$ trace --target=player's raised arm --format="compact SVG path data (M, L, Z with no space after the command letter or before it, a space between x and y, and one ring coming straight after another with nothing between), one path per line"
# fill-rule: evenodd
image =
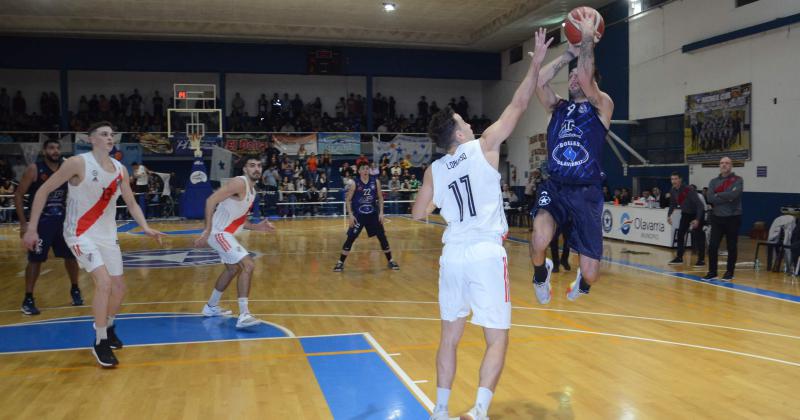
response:
M483 132L481 139L481 145L484 152L491 151L499 151L500 144L511 134L520 118L527 108L536 87L541 64L552 39L546 40L546 32L544 28L540 28L536 33L534 51L528 53L531 58L531 62L525 77L517 89L510 103L505 109L498 120Z
M568 66L569 62L578 56L579 52L579 47L568 43L568 47L563 54L543 67L539 72L536 89L536 94L543 107L549 111L552 111L556 104L562 99L553 89L550 85L550 83L562 68Z
M578 82L582 90L586 97L593 106L599 110L601 120L606 127L609 127L614 105L609 95L601 91L594 76L595 64L594 54L595 38L599 36L594 25L595 15L596 11L583 11L579 23L582 37L578 59L577 70Z

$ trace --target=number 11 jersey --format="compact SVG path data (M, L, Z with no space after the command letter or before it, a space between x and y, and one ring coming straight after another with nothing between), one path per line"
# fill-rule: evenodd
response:
M501 241L507 233L508 227L505 216L500 183L502 175L485 159L479 139L460 144L454 153L445 155L432 163L431 168L434 185L433 203L441 210L441 214L448 223L442 239L443 243L491 241Z

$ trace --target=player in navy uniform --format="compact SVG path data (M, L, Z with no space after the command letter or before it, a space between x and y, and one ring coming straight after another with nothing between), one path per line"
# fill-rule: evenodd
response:
M548 128L547 137L549 179L541 184L538 200L532 212L535 217L531 245L531 257L534 268L533 281L537 299L541 304L549 303L551 296L550 280L553 262L545 257L545 253L557 227L570 229L569 246L580 254L580 266L575 281L568 287L567 298L573 300L588 292L591 284L597 280L602 249L602 226L603 196L601 184L605 176L601 167L603 146L615 104L608 95L599 89L595 73L593 49L595 34L592 16L583 16L580 24L582 39L580 45L571 45L563 55L543 68L540 72L536 93L544 107L552 113ZM556 74L577 55L577 66L569 74L569 101L559 97L548 84Z
M42 262L46 261L51 246L56 257L64 259L65 267L72 285L70 292L73 306L83 305L83 300L77 283L79 270L78 263L66 244L63 237L63 225L65 217L67 190L67 185L65 182L48 196L43 212L38 224L39 241L34 251L28 251L28 264L25 271L26 284L25 295L21 309L25 315L36 315L40 313L35 304L33 293L34 287L39 275ZM29 192L30 203L40 187L60 166L62 161L60 150L60 144L57 140L49 139L44 142L41 160L31 164L26 168L15 195L15 204L20 226L20 237L24 235L27 229L27 219L24 208L24 195Z
M384 218L383 205L383 199L380 182L376 176L369 176L369 163L362 163L357 166L359 176L355 178L353 183L346 193L345 203L350 227L347 232L347 238L343 246L341 255L333 270L340 273L344 267L344 262L350 252L353 243L359 235L363 228L366 228L368 237L377 236L388 263L388 267L393 270L399 270L399 265L393 260L388 240L383 227Z

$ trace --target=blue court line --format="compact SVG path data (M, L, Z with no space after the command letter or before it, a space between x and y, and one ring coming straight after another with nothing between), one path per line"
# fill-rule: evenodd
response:
M389 419L427 419L430 414L405 385L377 352L373 351L357 354L319 354L333 352L375 350L362 334L338 336L300 338L302 345L334 419L384 420Z
M117 333L126 345L147 345L236 340L244 339L290 337L284 330L273 325L264 323L245 330L237 330L235 326L237 319L229 316L205 318L201 315L172 313L158 316L151 314L130 314L120 315L115 323ZM74 317L37 323L11 325L0 328L0 354L7 353L58 350L81 349L89 347L95 338L91 317ZM75 322L56 322L70 320Z
M653 266L609 258L605 256L601 258L605 261L620 265L647 271L688 280L700 283L710 284L716 286L753 294L796 303L800 303L800 296L739 284L731 282L725 282L718 280L707 280L699 276L691 274L672 271ZM516 242L528 244L528 240L509 236L507 239ZM428 223L447 227L446 223L428 220ZM409 218L407 215L403 217Z

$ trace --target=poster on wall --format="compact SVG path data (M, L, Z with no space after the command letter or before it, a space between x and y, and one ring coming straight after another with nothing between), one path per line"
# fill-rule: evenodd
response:
M306 157L313 153L317 153L317 133L312 133L310 134L277 134L273 135L274 144L277 149L286 154L292 156L297 156L302 146L306 154Z
M722 156L727 156L736 161L751 160L751 109L752 85L748 83L729 88L687 96L684 120L684 139L685 161L689 163L717 162Z
M361 138L360 133L318 133L318 148L320 155L327 152L333 155L359 155L361 152Z
M174 154L177 156L194 156L194 151L191 147L191 142L185 133L177 133L173 136L174 146ZM203 156L207 158L211 156L213 148L220 145L222 140L220 136L206 135L200 139L200 147L203 153Z
M173 146L171 141L162 133L140 133L136 135L136 139L143 149L143 152L147 155L171 155L173 152Z
M547 151L546 134L537 134L529 137L529 167L528 174L530 175L534 169L540 169L540 170L544 176L544 168L546 167L547 155Z
M267 149L270 136L267 134L227 134L225 137L224 148L238 155L259 155Z

